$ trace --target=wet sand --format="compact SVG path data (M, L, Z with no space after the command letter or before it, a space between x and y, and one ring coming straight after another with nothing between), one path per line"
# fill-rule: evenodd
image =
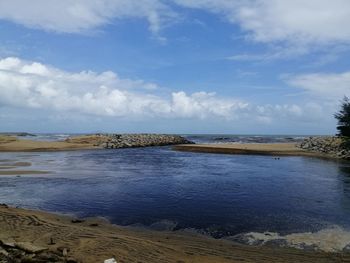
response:
M35 175L46 174L50 173L49 171L33 170L28 169L32 164L29 162L21 162L14 160L1 160L0 158L0 176L3 175L7 176L8 175L17 175L15 176L24 175ZM24 167L26 167L26 170L23 170Z
M128 227L123 227L112 225L102 219L88 219L82 222L73 223L72 218L43 212L0 206L0 240L4 242L29 242L34 245L46 248L53 252L65 247L69 250L68 257L72 257L79 262L101 262L114 256L118 262L195 262L206 263L211 262L215 263L234 262L280 262L288 263L317 262L321 263L340 262L350 262L350 254L316 252L285 248L259 247L244 245L225 240L217 240L194 233L184 232L159 232Z
M319 153L310 152L297 147L295 143L250 143L245 144L205 144L183 145L177 145L172 148L179 151L199 152L208 153L235 154L258 155L286 156L301 156L322 157L327 158L327 156Z

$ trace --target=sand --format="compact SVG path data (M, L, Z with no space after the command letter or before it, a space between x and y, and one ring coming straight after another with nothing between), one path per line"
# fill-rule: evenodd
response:
M259 143L235 144L205 144L183 145L177 145L172 148L180 151L199 152L210 153L233 154L263 155L282 156L299 156L322 157L328 157L319 153L310 152L297 147L295 143Z
M46 174L51 173L48 171L35 170L27 169L33 164L30 162L21 162L14 160L1 160L0 158L0 176L9 176L14 175L18 176L23 175L35 175ZM25 170L23 170L24 168L25 166Z
M4 242L29 242L34 245L47 248L52 251L56 251L61 247L69 248L68 256L72 257L81 262L101 262L108 258L115 257L118 262L173 262L179 263L183 262L204 263L213 262L217 263L232 262L254 262L285 263L293 262L297 263L310 262L328 263L333 262L350 262L350 255L320 252L314 252L283 248L259 247L244 245L225 240L217 240L194 233L182 232L160 232L112 225L101 219L89 219L80 223L72 223L72 218L64 216L42 212L0 206L0 240ZM56 244L51 245L51 240Z
M95 145L100 138L101 137L93 135L89 136L81 136L74 138L69 139L65 141L53 141L55 142L41 141L27 140L19 139L13 136L0 136L0 152L33 152L38 151L36 152L47 151L63 151L74 150L93 149L97 149L102 148Z

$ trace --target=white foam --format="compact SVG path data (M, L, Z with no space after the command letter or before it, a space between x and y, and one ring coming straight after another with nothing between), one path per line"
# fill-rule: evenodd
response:
M262 245L269 241L282 240L286 242L287 246L295 248L302 249L306 247L312 247L316 250L320 250L328 252L337 252L342 251L345 247L350 246L350 232L340 227L336 226L331 228L324 229L317 232L296 233L285 235L283 236L277 233L269 232L260 233L256 232L251 232L244 235L246 239L247 243L252 245L258 242Z

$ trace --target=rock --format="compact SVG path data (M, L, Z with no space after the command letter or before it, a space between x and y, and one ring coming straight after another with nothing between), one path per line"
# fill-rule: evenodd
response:
M127 148L136 147L161 146L180 144L187 144L192 143L183 137L176 135L151 134L107 134L105 135L100 135L99 138L98 145L104 148L109 149Z
M323 136L319 136L321 137L310 137L301 142L298 146L300 148L311 152L315 152L324 154L326 156L334 158L343 159L350 159L350 150L349 148L345 146L344 141L341 137Z
M30 253L38 253L47 250L48 248L37 246L31 243L27 242L18 242L14 244L16 245L15 246L20 249Z
M6 257L8 257L9 253L4 249L0 247L0 254Z
M117 261L113 258L108 259L104 260L104 263L117 263Z

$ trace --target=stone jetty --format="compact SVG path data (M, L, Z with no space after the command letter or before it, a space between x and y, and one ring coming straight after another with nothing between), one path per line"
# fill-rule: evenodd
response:
M181 136L175 135L150 134L112 134L107 136L107 141L103 142L101 146L108 149L126 148L137 147L160 146L170 145L185 144L190 144L191 142Z
M333 158L344 159L350 160L350 150L347 145L344 138L333 136L320 136L316 137L311 137L307 138L304 140L299 144L296 146L304 150L307 150L312 152L324 154L328 156Z
M138 147L161 146L172 145L185 144L189 144L194 143L183 137L178 135L158 134L96 134L92 135L87 135L67 138L66 142L72 143L85 144L92 144L95 146L110 149L127 148Z

